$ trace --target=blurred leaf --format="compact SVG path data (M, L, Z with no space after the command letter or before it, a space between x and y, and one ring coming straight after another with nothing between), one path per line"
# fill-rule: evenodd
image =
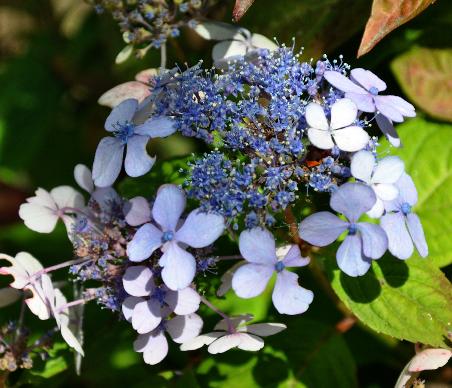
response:
M39 376L47 379L52 377L66 370L68 367L66 360L61 356L58 356L60 357L49 359L45 364L44 369L40 371L33 369L31 372L32 375Z
M388 255L377 261L373 261L371 269L365 276L353 278L346 275L338 269L334 261L330 258L326 262L332 286L341 300L362 322L374 330L397 338L415 342L419 342L437 347L449 347L448 334L451 330L452 318L452 286L443 273L428 260L415 257L406 261L402 261Z
M418 202L413 210L419 215L423 226L429 248L429 257L426 259L441 267L452 264L452 246L450 237L452 233L452 197L450 193L452 186L452 165L451 152L452 144L450 140L452 133L452 125L431 123L421 119L414 119L396 127L404 146L398 149L390 148L386 140L382 141L382 153L388 152L400 156L405 163L406 171L412 176L418 191Z
M239 21L248 10L254 2L256 0L236 0L235 3L232 15L233 15L233 19L235 22Z
M440 49L414 48L413 50L398 57L392 62L391 67L395 75L403 90L408 96L413 101L421 108L434 117L444 120L452 121L452 89L451 85L452 73L452 49Z
M0 308L7 306L15 302L21 297L22 293L18 290L10 287L5 287L7 288L0 288Z
M436 0L373 0L371 15L367 22L365 30L358 52L358 57L367 53L381 40L388 34L395 29L413 18L423 11Z

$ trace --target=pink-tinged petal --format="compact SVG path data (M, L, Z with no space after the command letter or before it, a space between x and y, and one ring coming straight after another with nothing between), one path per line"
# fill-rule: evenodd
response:
M336 255L337 263L340 269L345 273L350 276L355 277L364 275L369 269L371 265L371 259L364 257L362 251L362 244L360 236L356 235L348 235L344 240L340 246L338 250Z
M25 299L25 302L29 308L31 312L37 316L40 320L46 320L50 318L51 314L50 306L42 288L40 284L38 283L32 286L28 286L23 289L26 291L30 291L32 295L30 298Z
M153 79L158 75L159 71L159 69L155 68L149 68L138 72L135 76L135 80L140 82L141 83L146 84L150 84L152 80Z
M299 235L301 239L313 245L322 247L328 245L337 240L337 238L348 228L348 223L342 220L332 213L324 211L313 214L303 219L299 226Z
M362 214L370 210L376 202L376 195L372 189L364 184L360 183L345 183L336 191L331 195L330 204L331 208L340 213L344 214L351 222L355 222Z
M186 198L182 189L175 185L171 184L164 184L159 189L153 206L152 213L154 220L161 226L163 231L175 231L179 219L186 206Z
M368 94L362 94L350 92L345 93L345 97L353 101L357 107L359 111L368 112L370 113L375 112L376 109L374 100L372 95Z
M384 207L384 203L381 199L377 197L377 199L375 205L367 212L366 213L369 217L377 219L381 217L383 214L385 209Z
M408 370L411 372L419 372L425 370L434 370L446 365L449 360L452 356L452 351L448 349L443 349L439 348L437 349L426 349L415 355L409 364Z
M27 274L32 275L39 271L41 271L43 268L42 264L34 257L30 254L26 252L20 252L16 255L15 260L29 273Z
M356 153L352 158L350 167L352 176L368 184L370 183L373 170L376 163L374 155L369 151L363 150Z
M196 270L196 262L194 256L181 248L175 243L169 243L164 254L160 259L159 264L163 267L162 274L162 278L167 287L173 290L180 290L189 286L195 276Z
M302 258L300 249L297 244L293 244L285 256L282 260L283 264L287 267L302 267L308 265L310 261L310 257L303 257Z
M372 187L377 196L377 200L378 199L385 201L391 201L397 198L399 191L397 187L395 185L391 184L386 184L380 183L382 184L376 184L372 185Z
M264 337L276 334L286 329L287 327L286 325L279 323L257 323L259 324L254 324L246 326L243 327L244 331L248 332L249 333ZM241 328L238 330L242 332Z
M152 224L148 223L140 227L135 234L132 240L128 243L127 248L127 254L130 260L134 262L140 262L150 257L154 251L162 245L162 232L156 227Z
M201 299L199 295L192 287L187 287L178 291L173 291L169 290L166 295L165 300L166 302L177 315L187 315L196 312L199 308L200 303Z
M168 352L168 343L166 338L163 332L157 333L151 333L146 347L143 352L143 358L146 364L155 365L162 361L166 356Z
M133 311L137 304L144 301L144 299L139 297L129 296L123 301L122 306L122 312L124 317L128 322L132 322L132 317Z
M388 248L392 255L403 260L408 259L413 253L413 243L410 235L408 232L405 222L405 217L400 213L388 213L381 218L380 223L381 226L386 233L388 238Z
M94 189L94 182L93 182L91 170L85 165L81 164L77 164L74 169L74 178L79 187L80 187L89 193L91 193Z
M258 227L241 232L239 238L239 249L242 256L248 261L252 263L272 265L277 261L276 250L275 240L272 234L266 229Z
M198 209L195 209L189 214L181 228L176 232L175 239L194 248L202 248L210 245L221 236L225 228L224 219L222 216L215 214L202 212Z
M325 71L324 78L332 85L338 89L345 92L349 92L361 94L365 94L368 92L353 82L348 78L340 73L336 71Z
M205 334L196 337L183 343L180 347L180 350L185 351L195 350L201 348L202 346L209 345L213 342L220 337L224 336L226 334L223 332L213 332Z
M162 309L159 302L153 299L148 300L150 301L144 301L137 303L133 311L132 316L132 326L139 334L143 334L148 333L155 329L160 323L162 319Z
M191 340L199 335L202 329L203 322L200 316L194 313L186 315L178 315L173 318L167 322L166 326L169 334L174 342L181 344Z
M356 68L351 71L351 77L366 89L369 90L372 88L376 88L379 92L383 91L387 88L386 83L373 73L371 71L360 68Z
M374 171L372 178L372 183L395 183L401 176L404 171L405 166L403 161L399 157L395 156L387 156L379 161Z
M152 271L148 267L142 266L132 266L128 267L123 276L123 285L125 290L129 295L139 297L144 296L148 296L154 288L155 286L154 284Z
M400 139L390 119L379 113L375 117L377 124L381 131L383 133L390 143L392 145L395 147L400 147L401 143Z
M139 196L133 198L128 201L128 210L125 219L128 224L132 226L138 226L146 223L151 220L151 211L148 200L143 197Z
M298 277L295 273L284 270L277 274L277 278L272 296L273 303L277 311L282 314L294 315L304 313L309 307L313 300L313 292L298 285Z
M98 103L103 106L106 106L111 108L115 107L125 100L131 98L135 99L139 102L143 101L150 93L149 87L141 82L134 81L130 81L118 85L109 90L100 96Z
M108 187L112 185L118 177L121 170L124 151L124 144L118 139L111 137L105 137L100 142L96 150L93 166L93 179L96 186L101 187Z
M409 213L406 218L407 227L415 246L421 257L428 257L428 246L425 237L422 225L418 216L413 213Z
M135 99L128 99L123 101L117 106L113 109L107 118L105 124L105 129L110 132L114 132L114 131L118 130L117 124L123 124L128 121L131 122L136 111L138 107L138 101Z
M394 122L403 122L403 116L392 104L391 99L388 99L389 96L375 96L374 99L376 107L379 113L380 113L389 119Z
M388 248L388 239L385 232L379 225L364 222L362 223L358 223L358 229L361 234L362 240L363 252L365 256L369 258L376 259L381 258Z
M72 331L70 329L68 326L62 326L60 330L63 338L66 343L78 353L83 356L84 356L84 352L81 345L79 341Z
M329 131L329 125L324 111L322 106L316 103L311 103L306 106L305 115L308 126L315 129L319 129L325 131Z
M357 106L352 100L345 98L337 100L332 106L331 109L331 118L330 127L333 129L337 129L346 127L352 124L356 120L357 116Z
M237 347L239 349L247 351L257 351L263 348L264 346L264 341L260 338L254 335L245 333L240 333L240 342Z
M411 177L404 172L396 183L399 190L399 198L402 203L407 202L410 206L414 206L418 200L418 196L416 187Z
M351 126L344 128L335 130L332 135L335 142L339 149L343 151L350 152L355 152L361 150L366 147L370 139L368 133L362 128L358 126Z
M308 137L311 143L311 144L320 149L330 149L334 147L334 143L331 135L330 132L325 130L313 128L309 128L308 131Z
M139 135L148 136L152 138L161 138L169 136L176 132L176 122L174 119L164 116L160 116L156 117L153 117L147 120L142 124L136 127L135 128L134 133Z
M237 269L237 270L234 274L232 281L232 288L239 297L244 298L252 298L261 294L265 289L274 271L273 266L270 266L258 264L247 264Z
M228 39L232 39L236 36L240 29L236 26L226 23L214 21L206 21L204 22L197 23L193 30L203 38L207 40L213 40L222 41Z
M238 347L241 341L241 337L242 333L234 333L236 334L231 334L220 337L209 345L208 350L209 354L214 354L223 353L233 348Z
M2 308L14 303L15 302L22 296L22 292L14 288L8 287L4 288L0 288L0 308Z
M147 173L152 167L156 161L156 157L150 157L147 152L146 148L149 138L145 136L135 135L130 137L127 144L127 151L125 161L125 170L128 175L132 177L136 177L141 176Z
M25 203L20 206L19 211L19 216L24 222L27 227L32 230L41 233L50 233L54 230L56 225L58 221L58 217L55 212L55 211L48 208L40 205L36 205L32 203Z

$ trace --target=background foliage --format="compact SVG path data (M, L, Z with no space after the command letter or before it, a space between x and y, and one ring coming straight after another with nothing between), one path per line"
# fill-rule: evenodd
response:
M304 58L316 58L325 53L332 57L342 54L352 66L369 68L386 80L391 94L400 94L416 105L419 117L397 127L405 147L395 152L402 157L418 188L419 200L416 210L423 222L431 255L425 260L416 257L404 262L389 257L373 263L373 270L357 281L338 272L332 255L323 250L314 258L316 266L303 282L306 287L318 291L309 311L299 317L279 318L269 303L269 295L247 301L237 299L231 294L215 303L229 312L253 312L257 319L266 317L287 323L289 329L283 334L270 338L264 351L258 354L231 352L212 358L203 351L188 354L173 351L163 364L155 367L145 366L131 347L134 335L130 327L109 313L88 305L86 315L85 357L80 378L75 376L70 355L57 345L54 350L59 357L33 371L14 375L18 384L31 382L45 386L101 386L270 387L390 387L413 353L412 341L438 346L450 346L452 291L449 280L452 273L451 180L451 95L452 51L447 33L452 27L452 8L449 1L439 0L415 18L391 32L368 53L357 60L356 55L372 6L372 1L332 0L257 0L239 23L245 27L288 44L305 47ZM73 184L72 171L76 162L90 165L108 110L96 104L99 96L114 85L129 80L142 68L159 66L159 54L151 51L142 61L132 59L118 66L113 61L123 44L116 26L109 17L96 15L82 0L28 0L20 1L1 1L0 17L0 251L10 254L23 250L30 251L45 264L71 258L71 248L62 229L51 235L40 235L26 229L17 218L18 205L38 186L48 189L61 184ZM134 184L124 180L119 189L128 196L155 191L155 181L175 181L179 165L164 161L199 150L200 145L188 139L174 137L169 141L154 144L153 152L160 155L161 176L154 171ZM201 58L209 65L211 44L185 30L180 39L169 44L169 63L194 64ZM337 325L343 317L344 304L362 321L344 333ZM228 21L233 7L232 2L225 2L211 17ZM328 288L321 292L317 273L324 269L337 296ZM428 378L451 383L451 369L446 368ZM12 307L1 311L0 324L17 311ZM205 328L212 327L216 318L207 316ZM206 287L215 287L206 280Z

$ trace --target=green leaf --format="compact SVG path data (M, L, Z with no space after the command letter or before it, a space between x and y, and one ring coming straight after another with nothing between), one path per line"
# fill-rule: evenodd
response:
M371 269L366 275L355 278L349 277L338 269L332 256L325 260L332 286L339 297L350 310L364 323L377 332L412 342L419 342L437 347L450 347L448 335L452 329L452 287L450 283L441 271L427 259L422 259L415 257L406 261L402 261L388 255L377 261L373 261Z
M402 140L403 147L398 149L389 147L387 140L382 141L382 155L388 150L393 154L400 156L405 163L406 171L412 176L418 191L418 202L414 209L419 216L423 225L429 247L429 255L427 259L442 267L452 263L452 241L450 237L452 233L452 197L450 193L452 186L452 160L451 156L452 146L450 139L452 135L452 125L432 123L421 119L413 119L397 127L398 132Z
M37 376L48 379L66 370L68 366L66 361L63 356L59 356L59 357L51 359L48 360L45 364L44 369L40 371L36 370L34 370L30 371L31 374Z
M441 49L415 48L410 51L398 57L392 62L391 67L395 75L403 90L408 96L417 105L433 117L445 120L452 121L452 90L450 86L450 81L452 77L452 49Z

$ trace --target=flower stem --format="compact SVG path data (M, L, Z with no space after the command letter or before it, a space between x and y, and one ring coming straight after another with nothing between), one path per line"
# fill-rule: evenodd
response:
M56 265L45 268L35 273L30 277L32 278L37 278L46 273L49 273L69 266L78 264L92 260L91 258L79 258L81 259L76 259L67 261Z
M167 49L166 42L161 45L161 64L160 66L162 70L165 69L166 69L167 55Z
M219 261L232 260L239 260L244 258L240 255L230 255L228 256L219 256L218 259Z
M203 296L201 296L201 301L208 307L213 311L219 315L226 321L228 328L228 332L233 333L235 332L235 329L233 325L229 316L224 313L215 306L210 302Z

